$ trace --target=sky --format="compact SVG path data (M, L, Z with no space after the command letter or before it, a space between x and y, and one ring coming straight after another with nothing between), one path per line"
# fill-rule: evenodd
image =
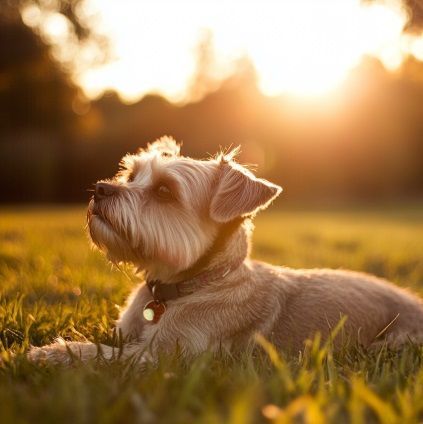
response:
M53 52L60 61L73 63L72 71L75 80L90 98L95 98L108 89L115 89L123 100L130 103L138 100L147 93L158 93L173 101L186 101L195 70L199 42L208 34L213 42L214 59L209 71L210 78L219 80L232 73L240 59L247 56L256 67L260 90L267 95L289 94L301 97L323 96L336 90L365 54L378 57L389 70L398 69L406 54L412 54L423 61L423 39L401 33L408 17L397 1L374 2L365 5L359 0L195 0L86 0L78 12L82 18L110 40L110 61L100 66L82 66L95 50L89 45L78 49L71 44L72 38L66 18L54 12L42 14L33 6L23 11L24 22L31 26L38 26L43 35L53 46Z

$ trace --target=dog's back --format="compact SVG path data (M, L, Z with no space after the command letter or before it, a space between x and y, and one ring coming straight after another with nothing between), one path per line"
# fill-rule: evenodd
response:
M279 311L272 319L274 324L269 335L275 344L285 349L301 350L304 340L320 332L323 338L327 338L343 316L347 317L344 327L337 339L337 343L358 343L366 347L386 341L391 346L399 345L409 338L417 342L423 342L423 302L414 295L384 280L362 273L340 270L321 269L299 270L271 266L258 262L254 264L254 271L261 276L257 281L267 285L269 296L278 295Z

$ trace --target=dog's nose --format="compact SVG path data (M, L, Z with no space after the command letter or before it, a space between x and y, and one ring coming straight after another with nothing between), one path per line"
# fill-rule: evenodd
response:
M96 183L95 188L95 200L100 200L113 195L115 194L117 190L116 186L113 185L108 183L100 182L102 183Z

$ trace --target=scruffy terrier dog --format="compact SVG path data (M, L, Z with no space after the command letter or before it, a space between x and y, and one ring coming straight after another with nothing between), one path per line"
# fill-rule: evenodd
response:
M235 162L232 154L207 160L198 160L180 156L179 147L173 139L165 137L132 155L122 158L122 169L113 180L97 182L94 197L89 204L87 217L89 232L93 241L113 263L128 262L146 272L146 281L135 289L116 325L127 341L119 353L121 358L134 358L138 361L154 360L158 351L170 352L177 347L186 359L205 351L236 350L245 349L256 333L260 333L282 350L294 352L302 349L304 341L319 332L326 339L342 316L348 316L341 335L333 343L357 343L365 347L373 347L385 343L395 348L410 339L416 342L423 342L423 305L417 297L381 279L356 272L323 269L299 270L273 266L249 259L251 218L280 194L282 188L265 180L256 178L250 171ZM83 361L95 358L99 353L108 360L117 356L117 348L89 343L59 342L43 347L33 347L28 354L31 360L70 364L72 353Z

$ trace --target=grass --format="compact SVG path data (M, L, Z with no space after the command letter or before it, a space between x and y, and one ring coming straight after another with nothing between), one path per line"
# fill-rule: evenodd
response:
M352 422L415 423L423 421L423 348L411 345L396 353L385 350L369 354L359 350L333 354L330 347L320 344L318 338L309 342L300 355L287 358L264 340L258 340L265 352L253 354L247 352L236 358L214 358L206 353L188 366L180 363L176 357L161 358L159 365L142 373L136 372L129 363L94 363L69 369L32 365L25 360L24 352L30 344L39 345L50 342L58 335L75 340L87 339L107 343L112 341L111 329L119 309L134 283L122 273L110 267L100 253L91 250L83 228L84 212L82 208L34 208L30 209L3 209L0 214L0 352L3 363L0 367L0 423L125 423L129 422L224 423L286 422L333 423ZM371 272L423 293L423 207L403 209L381 209L331 212L323 211L288 211L262 214L256 221L254 256L275 263L298 267L342 267Z

